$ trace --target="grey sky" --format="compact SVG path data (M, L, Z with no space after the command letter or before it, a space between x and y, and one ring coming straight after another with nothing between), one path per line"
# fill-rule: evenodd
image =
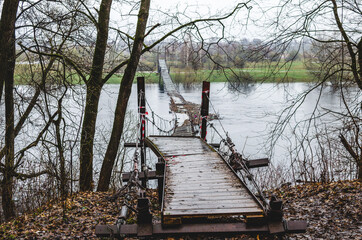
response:
M240 39L244 37L251 39L254 38L262 38L267 34L268 30L264 25L265 20L268 16L262 14L260 5L265 9L278 5L280 0L237 1L235 0L151 0L151 7L154 9L168 10L171 12L176 10L177 7L179 11L185 10L187 15L195 17L199 14L203 17L207 17L211 15L222 15L230 11L239 3L249 2L247 7L251 7L250 12L245 8L240 10L237 16L232 18L228 21L225 22L233 25L229 26L228 33ZM269 11L269 12L271 16L273 11Z
M223 16L227 13L230 13L238 3L241 3L245 1L223 0L151 0L151 10L149 18L149 25L151 26L157 23L160 23L164 26L172 23L172 18L178 13L177 17L184 23L194 19L203 18L207 18L213 16ZM249 11L253 15L248 16L249 10L246 8L239 10L238 14L223 22L226 26L225 30L226 37L233 36L238 39L245 38L245 37L250 39L258 37L260 38L262 34L266 33L264 26L261 22L261 14L260 9L254 2L247 5L253 8ZM124 15L121 14L127 13L127 7L124 3L119 7L115 7L112 13L112 17L118 28L122 28L124 31L131 32L135 29L134 25L136 21L136 12L133 12L134 16ZM257 27L255 23L251 20L258 19L258 24L264 27ZM272 0L267 2L272 5L280 0ZM127 6L131 9L131 4Z

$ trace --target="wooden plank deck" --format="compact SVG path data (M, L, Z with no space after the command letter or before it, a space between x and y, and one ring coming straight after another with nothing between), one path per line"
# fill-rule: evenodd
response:
M233 171L218 154L206 143L198 137L160 136L149 136L146 143L160 156L166 161L166 179L163 200L163 224L170 224L181 223L183 218L202 217L212 217L228 215L263 215L263 210L260 204L252 195Z

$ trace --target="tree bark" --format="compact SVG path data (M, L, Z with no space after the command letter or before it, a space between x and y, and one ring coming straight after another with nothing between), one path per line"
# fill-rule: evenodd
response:
M358 170L358 177L359 181L362 181L362 155L359 155L357 151L354 151L352 147L348 142L342 133L341 135L340 133L339 137L341 141L341 142L345 148L354 160L356 163Z
M353 46L343 26L338 14L338 9L336 0L331 0L331 1L333 5L333 11L336 23L341 34L347 46L348 51L351 59L351 70L353 74L354 79L360 89L361 91L362 89L362 79L360 74L359 76L359 73L357 65L356 54L353 49Z
M113 167L118 150L121 136L123 132L124 122L127 106L133 82L141 54L144 40L148 17L149 14L150 0L142 0L139 12L135 38L132 49L130 59L128 63L121 81L117 103L112 131L110 140L107 149L105 157L102 165L97 191L106 191L108 190Z
M15 211L14 203L12 199L13 195L13 178L14 156L14 139L15 135L14 126L14 100L13 96L14 80L15 58L16 58L15 47L15 24L19 0L5 0L3 6L0 24L0 81L1 89L0 98L1 98L3 88L3 84L5 81L5 158L5 162L2 183L1 181L2 197L2 206L5 218L5 220L9 220L15 217Z
M103 84L102 77L103 69L108 37L109 24L109 20L112 2L112 0L102 0L100 7L97 27L98 29L95 50L93 57L92 69L90 75L90 77L86 84L87 88L86 106L85 109L81 135L80 152L80 191L89 191L93 190L93 144L94 140L98 107L99 99Z
M95 86L89 84L87 87L87 93L85 110L84 114L83 125L81 134L80 163L80 191L93 191L93 147L98 106L101 90L101 86Z
M358 70L360 82L362 82L362 37L361 37L358 43L357 48L358 59L359 71Z

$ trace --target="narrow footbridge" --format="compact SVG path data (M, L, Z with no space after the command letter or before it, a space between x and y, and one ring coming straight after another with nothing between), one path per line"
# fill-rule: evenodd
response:
M258 200L248 189L232 169L214 149L199 137L151 136L147 138L147 145L151 147L158 156L163 158L166 163L164 198L163 207L163 224L181 224L183 219L198 217L203 217L214 218L218 216L236 215L259 216L263 216L264 210L261 204Z
M287 221L283 219L282 202L274 197L267 199L259 188L250 169L269 165L268 159L249 160L244 158L237 152L231 139L226 135L220 143L214 144L206 142L206 128L212 126L209 111L209 105L210 83L203 82L201 106L187 101L183 98L172 81L165 60L160 59L158 72L169 96L171 109L178 114L172 131L167 131L168 135L157 135L145 136L147 118L144 79L138 78L138 97L140 120L139 143L127 143L125 147L136 147L135 156L133 162L133 171L123 174L122 178L130 192L137 190L137 207L132 209L137 212L137 224L124 224L130 206L125 202L116 225L96 225L96 234L100 237L160 237L196 234L220 235L225 236L247 233L252 234L279 234L304 232L306 228L306 221ZM149 201L146 190L148 180L157 180L161 216L157 217L150 214ZM155 170L148 170L150 166L146 165L146 148L150 148L158 156L158 161L155 165ZM150 121L155 124L154 120Z

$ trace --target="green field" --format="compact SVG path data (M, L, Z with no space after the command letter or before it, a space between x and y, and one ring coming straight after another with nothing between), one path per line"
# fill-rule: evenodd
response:
M145 77L145 79L147 83L158 83L159 79L159 78L158 74L154 72L150 73L148 73L138 72L137 74L136 72L136 76L137 77L141 76ZM107 82L107 84L118 84L120 83L122 78L122 74L114 74ZM136 81L136 79L135 77L135 80L133 81Z
M291 64L285 64L281 63L278 65L274 64L274 65L257 64L249 65L242 69L230 69L214 71L209 70L187 71L180 69L175 69L171 68L171 75L175 82L200 82L206 80L212 82L223 82L239 78L242 79L252 79L257 82L310 82L313 78L305 67L302 61L298 61Z
M257 82L310 82L313 78L305 67L302 61L295 61L295 62L286 64L282 63L270 65L260 64L247 64L245 68L241 69L210 70L199 70L195 71L191 69L180 69L171 67L170 74L175 83L188 83L186 84L198 83L204 81L216 82L237 81L237 80ZM147 83L158 83L159 79L159 75L155 72L139 72L135 75L145 77ZM26 84L26 76L23 72L23 66L17 69L15 77L16 84ZM114 74L107 82L107 84L119 84L123 74ZM82 83L77 75L75 73L72 77L72 82L77 83Z

